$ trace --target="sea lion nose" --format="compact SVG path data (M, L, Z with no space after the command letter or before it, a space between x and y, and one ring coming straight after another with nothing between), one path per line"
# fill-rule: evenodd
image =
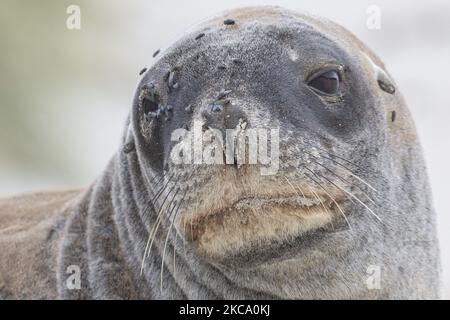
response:
M222 137L226 137L227 133L227 131L232 131L237 129L244 120L245 116L241 109L237 106L228 101L224 103L215 101L207 106L202 114L204 119L203 129L215 129L221 132ZM224 157L226 158L225 164L237 166L237 162L236 155L234 153L226 155L229 150L234 150L234 147L230 148L229 141L225 138L223 141L224 145L223 146Z
M235 129L239 124L241 120L246 120L245 114L236 102L230 95L233 92L230 90L222 90L219 94L216 99L212 101L205 105L202 111L202 115L205 122L205 126L221 130L231 129Z
M232 94L232 90L221 90L219 94L213 99L206 99L206 103L203 103L200 113L202 117L202 129L205 135L208 131L214 132L215 139L220 140L220 149L223 156L223 164L230 165L226 167L242 168L238 163L238 149L241 153L241 149L236 146L236 139L235 135L246 129L249 123L249 119L244 111L243 101L239 98L239 94ZM216 138L218 134L220 138ZM205 140L209 141L209 138Z

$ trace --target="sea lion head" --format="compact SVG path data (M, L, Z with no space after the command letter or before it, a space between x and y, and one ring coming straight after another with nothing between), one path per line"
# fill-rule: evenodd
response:
M283 263L286 270L304 271L319 265L349 272L352 268L361 271L360 279L371 263L384 265L383 256L406 241L392 236L404 227L411 236L411 225L424 218L410 212L411 208L405 199L415 202L421 186L406 187L405 179L426 181L422 173L420 152L412 120L400 94L378 57L345 29L327 20L314 18L276 7L253 7L230 11L201 24L156 57L156 61L145 73L136 91L129 129L136 145L140 169L147 178L147 187L153 196L151 200L163 230L172 232L201 258L224 268L251 268L272 262ZM394 258L391 267L398 274ZM294 268L290 263L294 257L297 264Z

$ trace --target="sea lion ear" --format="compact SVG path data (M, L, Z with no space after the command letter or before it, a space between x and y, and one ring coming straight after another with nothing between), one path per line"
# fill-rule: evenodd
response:
M367 55L366 56L366 57L372 67L377 80L377 82L380 88L384 91L390 94L394 94L395 92L395 87L392 80L383 69L379 66Z

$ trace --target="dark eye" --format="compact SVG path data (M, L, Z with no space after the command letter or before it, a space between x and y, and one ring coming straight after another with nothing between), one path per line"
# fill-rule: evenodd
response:
M308 86L318 93L324 95L337 95L339 92L339 76L338 72L334 70L330 70L319 74L315 76L308 82Z

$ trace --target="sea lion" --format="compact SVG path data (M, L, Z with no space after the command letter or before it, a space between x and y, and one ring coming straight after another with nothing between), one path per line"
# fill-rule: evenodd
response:
M86 190L28 195L2 200L0 218L0 253L1 295L6 298L118 299L220 299L263 298L308 299L437 298L439 294L439 258L436 224L423 156L410 113L398 89L379 58L349 32L334 23L276 7L252 7L230 11L201 24L169 48L157 53L154 64L143 72L125 128L120 148L100 177ZM237 146L229 157L238 135L256 128L258 143L271 141L270 145L258 144L268 155L277 151L278 164L272 172L263 172L271 163L239 161ZM213 133L200 150L189 150L196 129L199 134ZM209 151L215 161L205 164L205 148L213 145L213 141L219 142ZM243 146L250 149L256 142L245 136ZM238 130L234 139L222 138L230 130Z

